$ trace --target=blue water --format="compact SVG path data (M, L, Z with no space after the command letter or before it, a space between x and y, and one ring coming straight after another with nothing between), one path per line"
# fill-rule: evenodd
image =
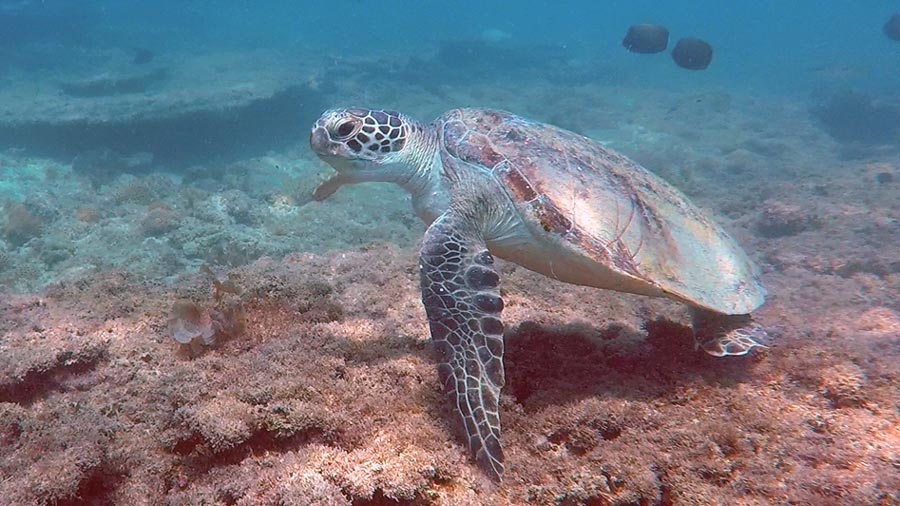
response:
M738 132L749 135L766 122L722 115L730 102L738 114L752 102L790 105L789 120L814 124L833 136L843 157L858 158L897 151L900 130L900 43L887 38L881 28L898 5L887 2L816 1L696 2L625 1L499 2L380 1L296 2L133 1L0 0L0 149L17 156L47 157L12 161L0 179L0 202L25 203L44 223L41 235L69 228L60 218L80 202L75 194L34 197L48 188L40 172L49 160L75 175L86 176L93 187L114 191L127 177L161 173L189 186L192 180L223 182L225 175L249 179L206 189L224 191L238 187L262 205L287 177L296 187L292 202L302 209L312 189L302 185L329 170L310 153L306 141L310 125L324 108L351 104L400 109L425 121L452 107L478 106L508 109L603 139L663 172L731 147L695 142L716 132L694 132L670 149L653 144L681 127L680 123L749 122ZM628 26L639 23L662 24L671 32L667 51L651 55L630 53L621 46ZM681 37L702 38L715 48L711 66L699 72L675 65L669 53ZM282 157L273 173L229 170L232 164L270 154ZM294 249L316 249L319 239L262 248L258 253L278 256ZM7 247L21 260L34 257L20 247L31 236L14 231ZM683 103L701 103L706 92L719 111L683 110ZM782 123L759 135L764 139L782 136L793 128ZM263 88L256 100L229 102L235 95ZM272 70L289 77L270 92ZM45 267L30 269L52 281L55 272ZM759 167L778 174L778 164L760 160ZM420 232L414 230L399 242L413 243ZM57 267L80 262L78 253ZM245 263L255 258L250 252L234 262ZM272 231L253 229L263 240ZM365 236L350 242L355 245L371 239ZM169 273L184 267L170 262ZM671 106L647 102L667 99Z
M900 43L883 34L883 24L900 9L899 0L335 0L0 0L0 504L305 504L317 490L317 504L898 504L900 323ZM575 131L626 155L673 184L729 233L759 267L769 298L752 316L773 337L772 349L719 363L695 349L686 309L675 302L563 285L498 259L508 364L501 414L510 464L505 489L482 486L463 441L454 440L454 408L440 395L419 288L417 258L427 227L411 210L409 194L383 181L347 185L320 202L313 195L336 172L309 148L312 139L359 144L360 130L339 139L311 127L324 109L350 106L393 109L425 122L457 106L500 108ZM612 237L607 254L631 270L644 251L665 251L664 278L679 277L678 260L710 243L706 226L658 229L685 207L646 205L630 194L632 209L621 232L618 194L613 217L595 215L579 188L563 203L546 173L534 174L547 198L528 201L543 229L597 247L599 237ZM671 34L666 52L633 54L621 45L629 25L663 24ZM482 254L478 263L446 286L482 285L470 308L501 314ZM675 65L671 50L684 37L704 39L715 49L710 67L695 72ZM453 334L498 328L494 317L446 324L450 310L431 310ZM641 179L597 177L623 194ZM478 360L499 348L483 335ZM627 240L641 223L639 245L629 254ZM443 285L427 299L448 303ZM582 219L600 231L572 232ZM731 253L716 264L739 270ZM533 190L511 176L522 196ZM682 240L694 228L698 245Z
M470 1L446 2L389 0L375 3L362 1L316 2L265 1L257 2L174 1L67 2L62 0L3 1L0 22L7 51L17 40L43 44L57 40L65 44L128 45L138 43L161 50L181 48L204 52L216 48L316 48L327 54L371 56L381 54L423 52L440 40L474 38L489 30L502 30L516 42L557 45L572 53L614 63L659 86L695 85L709 82L756 89L767 92L803 94L830 72L850 74L853 86L877 92L891 92L900 78L900 45L883 36L880 28L892 12L900 9L896 2L863 2L842 0L833 2L764 0L756 2L564 1L555 3L529 0L514 3ZM715 48L715 64L702 75L691 75L671 67L664 54L651 58L628 54L618 45L628 25L646 22L664 24L671 31L670 49L678 37L691 36L708 40Z

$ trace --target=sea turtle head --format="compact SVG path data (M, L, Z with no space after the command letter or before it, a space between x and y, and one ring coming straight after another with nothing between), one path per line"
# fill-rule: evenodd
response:
M409 162L410 138L422 127L397 112L357 108L333 109L324 112L313 126L310 137L310 145L313 151L336 170L349 176L364 176L366 172L378 172L383 166L401 162Z

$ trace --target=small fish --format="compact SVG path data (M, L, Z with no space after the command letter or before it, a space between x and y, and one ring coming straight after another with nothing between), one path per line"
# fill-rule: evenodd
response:
M146 64L150 62L154 59L155 55L151 50L144 48L133 48L134 53L134 57L131 64L140 65Z
M704 41L694 38L683 38L678 41L672 52L672 57L676 64L683 68L691 70L702 70L707 68L712 61L713 53L713 49L711 45Z
M648 24L639 24L630 26L622 43L626 49L635 53L650 54L662 52L667 48L669 35L668 29L660 25Z
M900 14L895 14L884 24L883 30L886 36L891 39L895 41L900 41Z

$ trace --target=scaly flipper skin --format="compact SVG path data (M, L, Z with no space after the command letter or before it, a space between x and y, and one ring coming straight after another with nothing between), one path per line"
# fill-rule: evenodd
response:
M569 283L654 297L669 297L694 309L694 334L698 347L714 356L741 355L769 343L767 334L748 316L763 304L766 294L756 267L731 236L675 188L635 162L581 135L501 111L486 109L454 109L427 126L392 110L342 108L325 111L310 130L310 148L338 172L315 191L316 200L327 197L343 184L371 181L394 182L410 192L415 213L429 225L421 255L421 286L434 344L439 356L441 378L461 416L470 448L481 468L498 480L503 472L498 403L504 382L501 301L497 287L499 279L486 244L499 256L541 274Z
M462 419L469 446L479 466L494 479L499 481L503 473L503 455L500 442L499 397L504 381L503 358L503 324L499 318L503 304L498 290L499 277L493 265L493 259L475 222L452 208L436 220L427 230L420 256L420 274L422 297L439 363L439 376Z
M724 315L695 308L692 311L693 329L696 346L708 354L716 357L745 355L755 347L768 348L771 340L767 332L760 326L754 323L749 315Z
M320 184L315 190L313 196L315 201L323 201L335 193L341 187L349 183L351 180L340 174L336 174Z

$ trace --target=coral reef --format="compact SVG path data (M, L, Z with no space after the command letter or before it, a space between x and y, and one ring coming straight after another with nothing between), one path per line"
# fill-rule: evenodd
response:
M244 52L182 55L167 62L152 62L137 72L131 63L108 54L109 50L84 48L76 58L86 64L56 79L36 78L28 75L6 80L0 88L0 103L4 104L4 113L0 119L0 148L26 148L33 152L70 159L77 156L85 159L80 165L91 164L91 160L110 150L117 150L119 158L150 153L156 162L185 166L256 146L259 152L292 144L306 132L305 118L313 116L326 106L319 92L309 84L319 55L288 55L262 50Z
M816 218L806 214L800 205L790 205L779 202L770 201L766 202L756 226L759 233L764 237L771 238L796 235L818 225Z
M849 504L889 503L899 484L892 470L900 458L896 411L897 361L883 358L897 354L897 313L881 309L844 328L815 329L815 342L802 335L810 311L788 313L778 346L758 356L724 362L696 353L679 307L664 301L645 301L547 282L510 264L500 265L509 290L507 320L513 324L508 334L508 382L503 407L509 473L501 488L489 484L468 460L436 381L415 286L414 253L390 247L375 247L364 252L289 256L282 261L262 260L227 274L188 276L171 288L100 275L50 292L46 298L16 298L0 307L8 337L3 352L2 452L8 470L22 478L2 484L3 493L27 503L48 503L81 496L124 504L151 495L179 505L222 501L237 504L293 504L306 496L323 504L633 504L808 503L840 497ZM238 283L247 317L245 334L220 342L203 356L183 357L166 329L170 298L194 298L211 302L232 297ZM802 287L766 311L763 322L787 310ZM65 481L41 482L47 471L72 468ZM856 444L876 435L878 448L864 450ZM886 337L867 343L854 329ZM85 299L102 301L90 311L78 309ZM51 434L56 446L42 446L38 434ZM823 304L821 324L834 321ZM28 455L44 447L38 462ZM68 433L82 443L66 444Z
M400 94L381 66L368 62L368 72L349 70L327 98L335 103L384 101L425 119L461 102L499 105L536 118L557 121L602 140L676 182L697 204L710 209L759 263L771 298L755 318L775 336L773 348L744 358L716 359L695 351L685 308L670 302L559 284L502 261L507 381L500 404L508 471L501 485L490 483L472 463L438 382L417 286L417 243L423 231L402 191L377 184L347 187L324 202L310 201L313 188L328 175L302 143L275 152L193 161L185 171L154 154L83 149L75 163L62 163L9 151L0 154L0 199L11 202L0 223L0 503L22 505L127 504L342 505L533 505L900 504L900 306L900 204L896 197L900 162L890 150L873 149L853 159L808 115L806 103L715 90L676 92L592 84L482 81ZM127 123L143 94L120 93L102 97L58 98L22 113L51 124L97 109ZM218 102L239 76L229 76L219 89L187 93L184 104L160 103L159 118L200 109L228 111L278 93L271 87ZM154 88L180 82L185 68L233 68L227 55L213 61L180 63ZM465 58L466 47L448 45L442 58ZM362 78L373 97L358 95Z
M851 91L844 91L830 96L810 109L813 115L828 133L841 142L854 142L869 145L894 142L900 134L900 104L862 93Z
M149 72L134 75L112 76L104 75L78 81L61 83L60 87L64 93L73 97L82 98L110 96L111 95L146 92L148 88L162 81L167 77L166 69L160 68Z
M19 203L7 203L4 207L5 222L2 229L3 237L14 246L19 246L25 243L32 238L39 236L44 225L43 220L34 214L25 204Z
M158 236L177 229L181 221L181 216L174 210L163 204L154 204L149 207L146 214L140 220L139 227L143 235L148 236Z

